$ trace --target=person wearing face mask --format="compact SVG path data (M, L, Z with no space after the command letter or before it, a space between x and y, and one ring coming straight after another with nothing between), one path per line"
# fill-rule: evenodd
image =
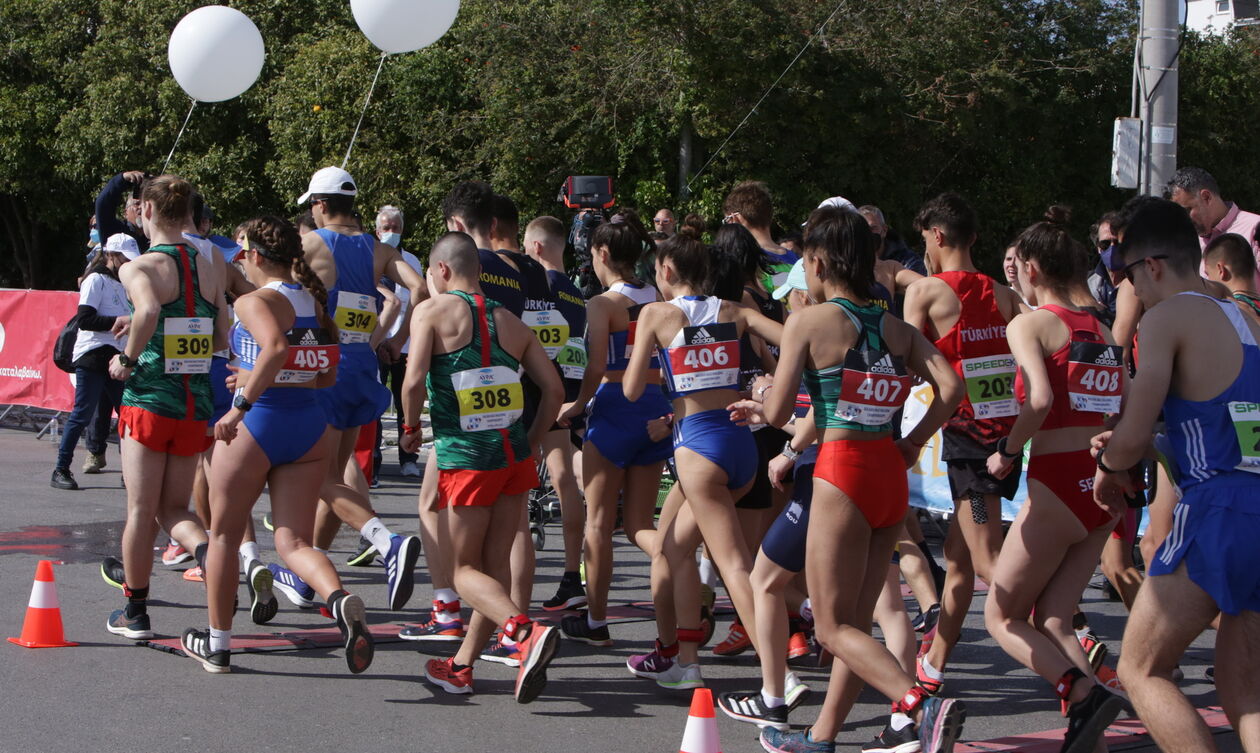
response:
M113 235L122 233L133 237L141 254L149 248L149 239L141 229L140 202L138 195L139 188L146 178L144 171L133 170L120 173L112 177L102 189L95 200L95 216L100 238L107 239ZM120 220L118 214L120 203L124 207L124 218Z
M401 388L406 368L410 339L404 330L409 329L407 317L399 316L394 320L384 342L377 348L381 364L381 382L390 386L397 419L398 432L402 431ZM419 275L424 276L423 267L418 257L403 248L401 234L404 227L404 218L402 210L392 204L380 207L376 219L376 235L381 242L398 249L404 260ZM418 455L404 451L400 443L398 450L398 461L403 477L420 477L421 471L417 464ZM387 278L382 278L381 284L393 290L405 310L410 299L409 292L405 287L397 285ZM381 432L377 431L376 455L379 459L381 452Z

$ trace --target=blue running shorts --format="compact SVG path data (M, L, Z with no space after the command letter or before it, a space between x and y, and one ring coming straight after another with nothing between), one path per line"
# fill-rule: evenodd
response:
M673 409L658 385L648 384L638 401L632 403L626 399L620 383L607 382L600 385L590 405L585 442L593 443L602 455L619 468L635 465L640 466L656 464L669 458L673 452L673 442L667 437L655 443L650 439L647 430L647 422L670 414Z
M344 430L360 427L378 420L389 406L392 399L389 389L379 382L379 360L374 352L357 350L342 346L335 385L318 391L326 416L326 422L335 429Z
M315 389L290 387L274 387L264 392L244 416L243 423L267 457L273 467L294 462L306 455L321 439L328 425L325 413Z
M673 431L675 451L684 448L695 452L721 468L728 475L727 488L738 489L751 482L758 469L758 448L750 428L732 423L728 410L718 409L691 414L675 422Z

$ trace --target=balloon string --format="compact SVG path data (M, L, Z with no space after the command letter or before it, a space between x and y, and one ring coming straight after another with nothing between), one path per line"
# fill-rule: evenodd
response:
M341 167L344 170L348 162L354 145L361 128L367 110L370 103L373 91L381 72L388 53L383 52L380 59L380 63L367 93L364 105Z
M186 117L169 154L163 166L162 173L165 174L168 166L175 152L176 148L186 129L198 101L194 99Z

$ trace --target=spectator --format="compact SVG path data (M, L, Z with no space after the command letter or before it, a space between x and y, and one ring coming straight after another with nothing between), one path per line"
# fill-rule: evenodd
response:
M865 205L857 209L866 219L877 240L877 258L896 261L906 268L921 275L927 274L923 260L909 248L896 232L888 227L883 213L876 205Z
M401 399L401 390L406 368L410 342L409 336L403 341L395 358L389 344L400 332L406 324L402 315L394 320L387 334L387 341L378 348L381 362L381 382L389 386L393 396L397 426L400 438L403 433L403 415ZM418 257L403 248L401 239L404 228L404 214L397 206L385 205L378 212L376 219L376 235L381 242L397 248L408 265L423 277L423 267ZM417 463L418 455L404 451L401 440L398 445L398 459L401 476L420 478L421 472ZM401 303L401 310L406 311L410 298L408 290L403 286L397 285L387 278L383 278L380 283L393 291ZM381 432L377 431L376 454L380 455L380 442Z
M672 210L668 208L661 208L654 217L653 222L655 231L663 234L668 237L673 236L676 232L676 223L675 216Z
M1260 221L1260 215L1242 210L1234 203L1223 200L1218 184L1212 175L1202 168L1185 167L1178 170L1167 184L1166 197L1186 209L1199 236L1201 250L1205 249L1210 241L1226 233L1237 233L1252 242L1254 252L1260 260L1260 251L1255 242L1255 234Z
M1024 295L1020 288L1017 272L1016 261L1017 244L1012 244L1005 249L1003 261L1003 272L1008 285L1024 300Z
M95 204L95 214L100 237L107 238L119 233L125 233L135 240L140 253L148 249L149 241L140 226L138 189L147 177L142 171L127 171L113 176L98 195ZM124 220L118 220L118 209L120 204L124 204ZM123 195L130 191L133 195L124 202Z
M1098 252L1099 258L1096 265L1088 275L1088 286L1091 294L1114 316L1116 311L1117 289L1108 266L1111 254L1115 250L1111 247L1116 241L1116 229L1119 217L1118 212L1106 212L1090 229L1092 247Z
M773 207L772 198L766 183L759 181L746 181L736 185L727 196L723 204L723 224L735 222L742 225L750 231L767 257L769 272L761 279L761 284L767 295L784 283L792 266L800 257L795 253L774 242L770 230L773 219Z

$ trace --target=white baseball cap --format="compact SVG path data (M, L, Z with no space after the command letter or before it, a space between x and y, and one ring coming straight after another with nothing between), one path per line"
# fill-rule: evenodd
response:
M108 238L103 248L107 252L117 253L121 254L129 260L134 260L138 258L140 253L137 243L134 238L127 234L123 233L117 233Z
M840 209L845 209L856 212L857 208L851 201L841 196L835 196L827 199L820 203L819 209L828 207L832 207Z
M338 195L353 196L357 195L357 186L351 175L343 169L337 167L329 166L319 170L312 175L307 192L297 199L297 204L304 204L315 195Z

